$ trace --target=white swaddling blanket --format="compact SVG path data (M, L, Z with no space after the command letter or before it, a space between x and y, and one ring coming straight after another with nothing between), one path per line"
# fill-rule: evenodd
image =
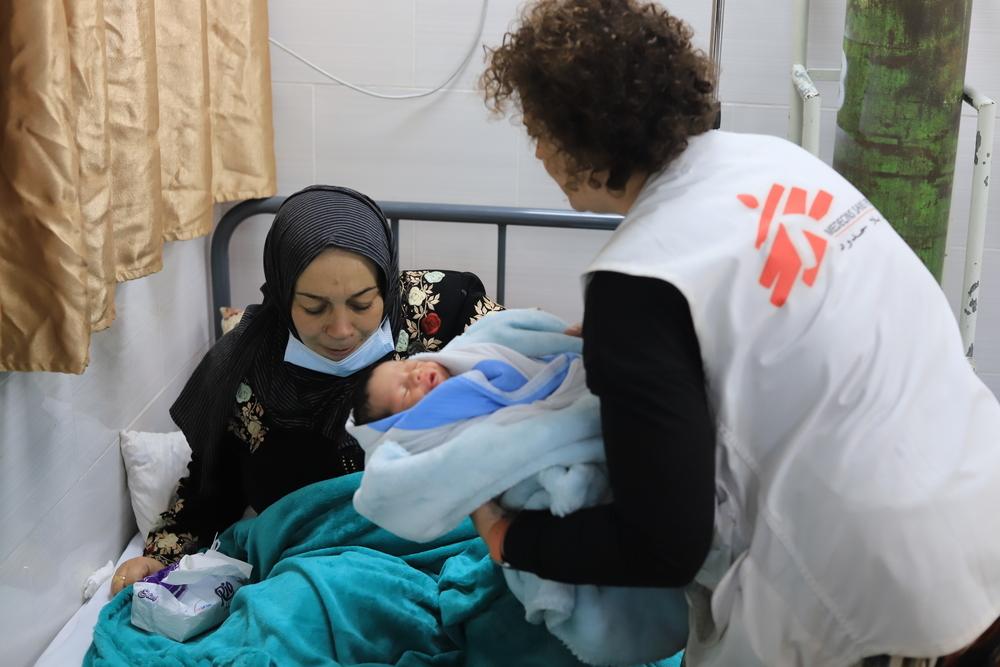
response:
M358 512L384 528L408 539L427 542L449 531L480 505L499 496L501 504L510 509L548 509L559 516L609 500L598 401L586 388L578 338L561 335L566 323L541 311L525 310L498 313L485 317L440 352L426 355L447 368L453 375L413 408L369 425L348 427L366 452L366 471L353 501ZM512 591L525 606L528 621L543 623L582 660L592 664L633 664L667 657L683 647L687 632L687 606L682 590L571 585L541 579L530 573L509 569L503 571Z

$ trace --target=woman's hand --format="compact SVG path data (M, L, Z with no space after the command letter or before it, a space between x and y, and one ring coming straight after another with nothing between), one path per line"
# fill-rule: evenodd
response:
M126 561L117 569L112 578L111 591L111 596L115 595L128 585L153 574L164 568L164 564L155 559L147 557L139 556L130 559Z
M490 530L499 520L504 518L506 515L502 508L494 501L490 501L477 508L471 515L473 523L477 531L484 540L486 540Z
M575 323L566 328L563 333L566 335L577 337L582 337L582 323Z
M505 564L503 553L503 543L507 528L510 523L510 519L506 512L493 500L484 504L474 511L471 516L474 526L488 547L492 559L499 564Z

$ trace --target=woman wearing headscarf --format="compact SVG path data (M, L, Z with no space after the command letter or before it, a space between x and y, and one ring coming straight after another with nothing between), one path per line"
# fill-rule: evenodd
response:
M114 574L113 592L210 543L214 535L241 517L248 506L258 513L283 496L309 484L363 469L364 453L345 429L357 372L393 354L436 349L484 314L498 309L474 274L442 271L407 271L400 275L391 230L378 206L367 196L344 187L314 186L289 196L278 211L265 242L263 260L265 280L262 303L248 308L236 329L222 337L206 355L171 408L171 416L187 438L193 453L187 476L179 484L176 501L147 538L143 556L126 561Z
M498 112L514 104L537 145L536 155L576 209L623 214L624 220L587 269L582 337L588 387L600 398L602 427L613 502L562 517L532 510L505 518L495 504L479 508L473 518L496 560L554 581L601 585L686 586L692 611L686 658L687 665L794 666L997 664L1000 599L1000 445L1000 403L969 367L951 308L932 275L866 198L826 164L782 138L710 130L715 113L711 64L691 43L691 30L657 3L633 0L535 0L525 8L522 20L487 57L486 98Z

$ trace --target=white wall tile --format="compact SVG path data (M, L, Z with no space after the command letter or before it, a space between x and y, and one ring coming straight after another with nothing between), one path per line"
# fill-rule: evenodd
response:
M164 353L167 338L173 341L188 339L187 331L197 331L203 329L205 315L201 314L197 321L169 321L162 310L155 281L172 277L167 274L128 282L119 286L116 298L118 317L112 327L93 336L91 366L73 387L73 403L77 427L77 446L81 454L81 462L92 463L117 437L117 433L141 413L159 392L165 382L165 365L177 365L178 359L167 359ZM165 264L165 271L173 272L175 267ZM201 284L194 288L204 294ZM204 277L203 271L192 278Z
M7 558L69 489L79 476L77 441L73 418L71 384L67 377L60 374L16 373L0 387L0 564Z
M946 251L941 283L943 289L957 321L959 310L959 305L962 300L961 295L964 272L965 248L953 246L949 246Z
M444 81L455 69L467 54L478 27L483 0L466 0L462 2L451 0L419 0L415 4L414 84L421 88L432 88ZM473 54L464 68L446 87L451 90L475 91L479 77L484 69L484 46L497 46L513 20L518 2L510 0L493 0L488 7L482 35L476 43Z
M806 66L810 68L840 68L842 62L843 38L846 15L846 0L825 0L818 2L810 2L807 60ZM791 57L791 43L789 43L789 57Z
M307 84L295 84L274 82L272 86L273 108L273 119L275 134L275 153L279 194L289 194L316 182L315 175L314 86Z
M517 195L514 203L518 206L525 207L567 209L571 208L566 196L552 178L546 172L540 160L535 157L535 144L521 128L520 122L509 119L498 119L494 122L511 124L518 130L516 163L517 175Z
M1000 374L994 373L984 373L980 372L978 375L983 382L995 395L1000 396Z
M187 363L176 364L172 376L164 387L135 419L124 427L125 430L131 430L164 433L178 430L169 413L169 409L176 399L206 352L211 347L207 344L201 349L196 351ZM117 437L112 441L111 446L118 447L119 443Z
M452 73L467 53L477 28L483 4L482 0L467 0L460 3L453 0L416 0L415 14L414 85L420 88L430 88L439 84ZM493 0L488 5L482 34L467 65L448 85L447 89L473 91L477 89L477 82L485 66L483 46L494 47L500 44L505 33L512 28L525 3L518 0ZM694 44L705 51L709 51L711 5L697 0L682 0L666 6L671 13L684 19L695 31Z
M982 92L996 100L1000 100L1000 68L996 67L1000 60L1000 3L989 0L974 2L965 82L974 86Z
M363 86L413 86L414 8L413 0L336 0L270 0L269 5L270 36L320 67L353 84ZM272 81L284 82L329 83L327 79L271 44Z
M402 268L417 268L417 262L415 252L417 234L416 229L420 222L406 221L399 221L398 233L399 265Z
M788 105L791 93L790 75L791 65L791 17L787 5L777 5L769 0L747 0L739 3L726 3L720 89L720 98L726 102Z
M497 231L494 225L474 225L423 221L412 224L413 249L414 255L412 268L465 270L476 273L483 282L489 294L495 294L497 270L496 265Z
M82 602L82 585L88 575L108 561L115 559L135 530L134 519L125 489L124 471L117 449L109 449L92 467L78 471L80 480L44 517L37 521L32 531L12 555L0 564L0 625L4 630L4 664L13 667L28 667L40 654L46 645Z
M560 230L540 228L518 228L509 230L507 250L508 259L507 270L506 304L510 307L538 307L551 312L572 323L582 318L582 292L580 275L610 236L610 232L591 230Z
M781 137L787 137L788 121L788 105L768 105L724 102L722 108L722 124L721 129L733 132L763 134Z
M335 86L322 86L316 90L317 144L317 179L322 182L348 185L379 199L487 204L509 203L515 200L515 145L518 129L507 123L490 122L479 95L471 92L449 91L427 98L403 101L378 100Z
M240 307L261 302L262 296L259 288L264 282L262 257L265 238L274 216L260 215L244 221L233 234L230 244L230 281L232 298L229 305Z

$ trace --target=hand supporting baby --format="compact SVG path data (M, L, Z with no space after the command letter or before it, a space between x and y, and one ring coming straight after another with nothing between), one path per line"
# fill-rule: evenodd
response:
M509 332L502 341L496 340L498 328L490 326L490 342L499 342L515 349L523 354L539 356L557 351L565 351L565 336L582 337L582 325L578 323L568 326L558 318L542 311L509 310L490 315L491 325L495 324L498 317L510 320ZM491 556L496 562L504 564L502 545L511 517L497 502L491 500L477 508L470 516L477 531L489 548ZM470 327L462 337L452 342L453 346L463 338L475 343L474 337L468 340L470 333L474 334L478 323Z

